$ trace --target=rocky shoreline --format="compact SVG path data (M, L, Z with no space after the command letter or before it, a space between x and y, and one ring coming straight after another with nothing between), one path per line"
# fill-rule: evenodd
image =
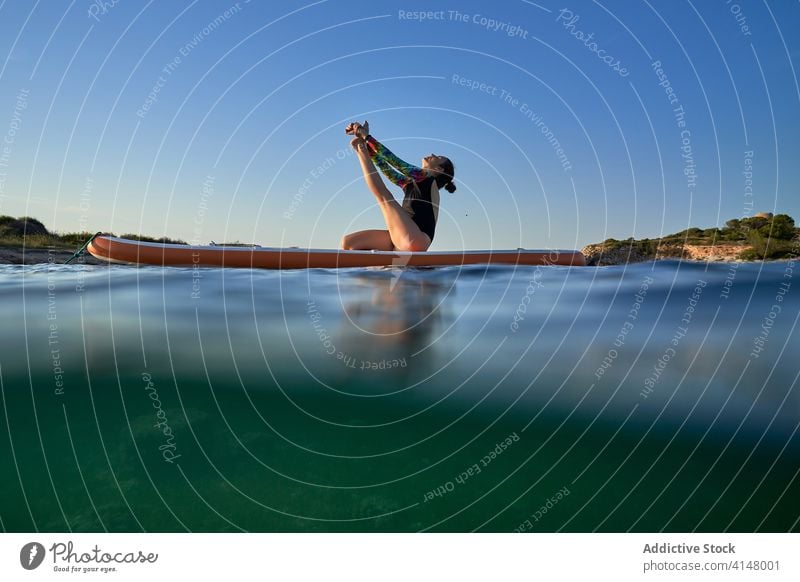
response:
M730 243L711 245L676 244L642 245L640 241L614 241L614 243L602 243L590 244L583 248L582 252L586 259L586 264L590 266L603 266L642 262L648 262L656 260L691 260L709 262L746 262L740 256L742 252L752 249L751 245Z
M60 249L34 248L12 247L0 247L0 264L13 264L22 265L45 264L63 264L74 254L74 250ZM86 252L82 256L75 259L72 264L76 263L96 265L109 264L93 257Z

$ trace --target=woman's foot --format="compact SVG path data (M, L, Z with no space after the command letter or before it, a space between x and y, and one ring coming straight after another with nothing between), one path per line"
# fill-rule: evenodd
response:
M366 142L360 137L355 137L351 140L350 144L356 152L358 152L363 149L364 153L368 153L366 146Z

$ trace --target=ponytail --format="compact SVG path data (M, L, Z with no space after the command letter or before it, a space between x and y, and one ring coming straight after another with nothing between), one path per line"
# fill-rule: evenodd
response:
M447 160L440 167L440 173L436 174L435 179L437 186L439 189L443 188L450 193L454 193L456 191L456 187L453 182L454 174L454 166L452 162L449 158L445 158Z

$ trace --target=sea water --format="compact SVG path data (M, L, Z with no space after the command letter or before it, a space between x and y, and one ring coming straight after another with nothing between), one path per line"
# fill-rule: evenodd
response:
M0 526L7 531L786 531L800 528L800 396L798 392L800 288L796 263L713 264L665 262L598 268L475 266L464 268L271 271L71 265L0 266L0 471Z

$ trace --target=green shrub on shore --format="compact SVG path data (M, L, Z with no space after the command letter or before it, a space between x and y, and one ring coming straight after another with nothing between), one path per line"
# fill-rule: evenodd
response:
M727 240L749 241L750 233L755 232L765 239L790 240L798 233L793 218L785 214L778 214L773 217L765 216L757 216L740 219L733 219L726 222L726 228L721 230Z
M697 228L692 228L662 237L661 241L702 245L720 244L725 242L736 243L750 243L750 233L755 232L765 239L771 239L775 241L789 241L800 234L800 229L795 228L795 223L792 217L783 213L772 216L764 215L728 220L723 228L709 228L704 230Z
M50 248L67 249L73 249L81 247L95 232L77 232L61 234L50 232L41 221L31 217L22 217L16 218L6 215L0 215L0 246L7 247L22 247L36 249ZM174 244L188 244L184 241L165 237L156 238L130 233L122 235L122 238L147 242Z
M602 244L608 250L623 248L633 248L642 252L655 252L656 248L668 245L691 245L748 244L754 247L743 252L740 256L743 260L756 260L782 258L797 256L797 250L800 245L791 243L793 239L800 238L800 229L796 228L793 218L785 214L779 214L774 216L762 215L727 221L725 227L702 229L694 227L656 239L647 239L635 240L631 238L623 241L612 238L606 239Z
M797 241L783 240L773 237L764 237L759 230L753 230L748 233L748 238L751 248L747 249L740 253L739 258L743 260L758 260L790 258L799 256L800 242Z
M49 232L42 222L30 217L22 217L16 218L2 214L0 218L0 246L11 247L18 247L22 246L32 248L67 247L66 243L62 242L59 236Z
M35 249L55 248L60 249L69 249L72 245L64 242L56 235L30 235L26 237L11 236L0 234L0 247L10 247L17 248L21 247Z
M46 245L57 237L48 232L45 226L39 220L29 217L22 217L16 218L2 214L0 217L0 244L7 246L24 244L28 245L37 244L44 244Z

